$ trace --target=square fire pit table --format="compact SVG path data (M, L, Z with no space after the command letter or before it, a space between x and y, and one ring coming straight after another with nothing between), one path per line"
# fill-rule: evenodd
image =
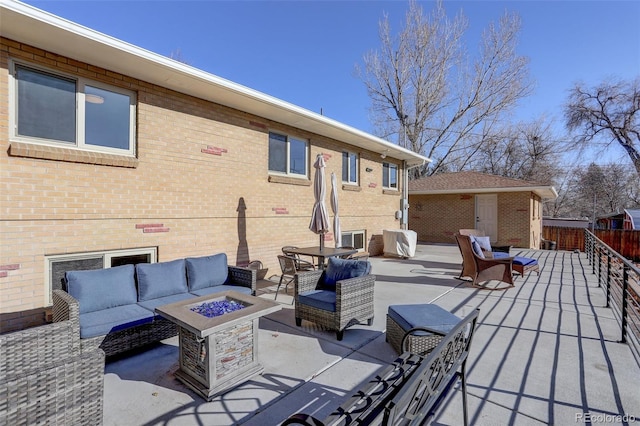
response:
M175 372L176 377L207 400L247 380L263 371L258 358L258 321L261 316L280 310L281 306L275 302L233 291L227 291L157 307L156 312L165 318L177 324L179 329L179 369ZM212 317L208 317L190 309L206 303L223 301L240 303L244 308Z

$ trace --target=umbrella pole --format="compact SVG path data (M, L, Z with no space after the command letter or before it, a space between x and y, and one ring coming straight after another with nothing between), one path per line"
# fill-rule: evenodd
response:
M324 234L321 233L319 239L320 239L319 241L320 251L323 251L324 249Z

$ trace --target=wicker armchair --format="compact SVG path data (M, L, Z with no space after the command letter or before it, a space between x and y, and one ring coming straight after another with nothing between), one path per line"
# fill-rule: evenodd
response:
M477 255L473 250L470 237L466 235L454 234L463 259L462 270L459 277L460 279L467 277L472 279L472 284L477 287L481 287L478 282L483 281L496 280L501 281L514 286L512 269L513 267L513 257L497 258L483 258Z
M0 424L12 425L43 424L78 425L101 425L103 420L103 386L105 359L104 351L98 349L85 351L81 350L78 324L71 321L62 321L0 335L0 419Z
M295 290L295 311L296 325L301 327L302 319L310 321L332 330L336 331L337 340L342 340L344 331L349 326L365 322L372 326L374 315L374 294L375 276L371 274L342 280L336 282L335 291L326 288L324 281L326 271L317 270L315 271L300 272L294 276ZM305 295L313 294L320 295L321 303L309 304Z

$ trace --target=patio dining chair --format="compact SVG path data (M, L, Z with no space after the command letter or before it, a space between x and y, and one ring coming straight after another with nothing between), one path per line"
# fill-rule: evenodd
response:
M294 258L294 257L282 255L278 255L278 260L280 265L281 271L281 276L277 287L274 299L276 301L278 292L284 280L285 283L285 293L287 292L288 286L294 279L299 270L297 265L309 264L305 266L310 269L301 269L304 270L311 270L315 269L312 264L303 260Z
M312 262L307 261L301 258L299 254L291 252L290 249L297 249L297 246L283 246L281 250L284 255L295 259L296 263L296 269L299 271L311 270L315 270L315 260L316 259L312 258Z

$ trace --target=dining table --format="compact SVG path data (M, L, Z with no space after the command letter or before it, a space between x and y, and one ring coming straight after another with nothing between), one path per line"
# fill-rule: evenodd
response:
M328 247L312 246L310 247L290 248L286 252L306 256L310 256L317 259L317 265L318 269L323 270L325 266L325 259L332 257L339 257L346 256L357 253L359 251L354 248L338 248Z

